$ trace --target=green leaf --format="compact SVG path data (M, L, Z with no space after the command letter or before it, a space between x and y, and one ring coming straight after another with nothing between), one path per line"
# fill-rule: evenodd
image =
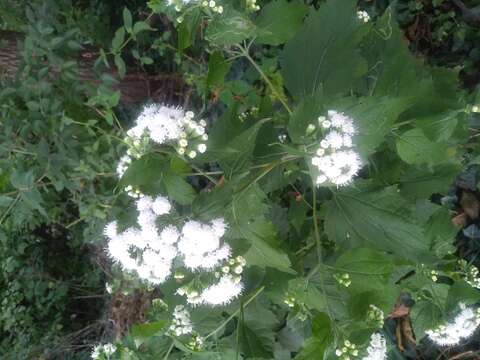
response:
M451 137L458 123L458 118L460 114L463 114L463 111L459 110L452 110L448 111L445 111L438 114L434 114L417 118L415 120L416 125L421 129L428 139L432 141L448 141Z
M125 7L123 10L123 20L125 29L129 34L132 30L132 15L128 8Z
M321 101L318 100L316 96L307 96L302 101L295 109L288 124L288 132L293 141L297 143L307 143L309 139L306 139L306 131L309 124L318 125L318 117L325 112L324 105Z
M329 0L320 5L320 9L316 11L312 10L300 31L285 46L283 54L282 73L287 88L294 98L299 100L320 90L330 95L347 91L351 88L354 81L365 73L367 69L367 63L356 48L363 35L361 23L356 16L357 1L351 0L344 0L341 7L335 0Z
M327 348L333 339L330 319L327 315L323 313L318 313L312 321L312 337L308 338L303 345L301 350L299 354L295 357L295 360L307 360L316 359L320 360L325 359L325 352Z
M438 142L433 142L427 138L421 129L413 129L407 131L400 135L396 143L397 152L401 159L410 164L436 164L447 161L453 157L455 153L455 149L449 148L447 144Z
M135 23L133 27L133 34L136 35L143 31L148 31L153 30L148 23L147 23L143 21L139 21Z
M258 43L270 45L279 45L284 43L290 39L298 30L301 26L304 18L308 11L308 7L302 3L298 1L287 2L286 0L277 0L266 4L262 9L256 20L256 24L259 29L259 36L255 39Z
M452 185L455 178L461 172L461 165L453 163L454 164L442 164L432 167L434 168L420 167L410 167L400 180L400 188L402 195L414 199L431 197L430 196L435 193L446 193Z
M14 170L11 174L10 179L12 186L19 190L24 191L31 189L34 185L34 175L32 171L22 172L18 170Z
M386 97L369 97L359 99L357 103L351 107L345 109L346 114L352 117L355 125L359 132L355 137L355 142L361 155L366 156L372 154L381 143L385 141L385 137L390 131L392 126L396 121L401 113L407 109L411 103L409 99L397 97L393 98Z
M261 268L271 267L287 273L293 274L297 273L291 268L291 263L289 258L285 252L278 248L278 245L274 245L276 241L276 235L273 224L260 220L250 224L249 228L245 228L242 232L244 236L251 244L250 248L244 255L244 256L249 265L255 265Z
M450 212L445 207L438 206L437 210L433 213L426 224L425 230L426 236L430 239L433 253L440 258L454 253L456 249L454 245L454 242L458 229L452 224Z
M123 28L119 28L115 33L114 37L112 41L112 52L115 53L119 53L120 50L125 40L125 35L126 33L124 28L122 27Z
M224 15L216 17L211 21L207 28L205 36L206 39L213 44L219 46L227 46L240 43L242 41L247 39L255 34L255 26L244 14L232 9L227 11L226 11Z
M8 207L14 199L8 196L0 195L0 208L3 207Z
M126 74L126 65L124 61L120 55L115 55L114 58L114 62L116 66L120 77L123 78Z
M358 183L350 188L340 191L334 191L332 200L327 202L326 207L325 229L329 239L339 244L362 246L368 245L376 249L392 252L411 260L425 263L432 259L432 255L428 254L428 247L429 243L424 235L422 228L414 222L411 209L399 195L395 187L376 188L364 183Z
M183 22L177 27L178 37L178 49L183 50L191 46L195 42L198 26L202 18L200 9L196 8L191 8L191 11L185 13Z
M226 75L230 69L231 63L225 60L221 52L218 51L211 54L209 58L208 68L208 72L206 80L206 84L208 88L220 86L224 83L224 79Z
M192 203L195 198L196 193L192 186L181 177L172 173L166 172L162 179L166 189L168 196L175 201L182 205L188 205Z
M334 267L337 268L339 273L348 273L352 283L347 290L358 293L370 290L374 290L381 293L387 285L389 276L393 270L393 259L385 253L377 250L366 248L354 248L343 253L337 260Z
M261 127L267 120L262 120L251 123L241 122L234 110L224 114L221 118L216 121L209 135L209 149L208 154L204 155L207 161L218 161L221 167L226 173L226 177L230 177L233 171L239 171L248 167L251 162L253 157L252 153L255 148L255 144L258 132Z
M154 322L141 324L132 325L131 334L136 341L137 345L141 344L153 336L162 334L168 323L166 320L162 320Z

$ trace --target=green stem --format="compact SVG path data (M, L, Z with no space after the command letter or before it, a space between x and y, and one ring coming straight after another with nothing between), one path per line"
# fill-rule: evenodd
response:
M241 309L246 307L259 295L264 291L265 287L266 286L262 286L243 304L242 308L241 308L237 310L233 313L221 324L215 329L211 332L205 336L204 340L205 340L211 337L217 333L224 327L234 318L241 312Z
M168 358L170 354L174 347L174 341L172 340L171 344L168 349L163 359L166 360L168 360Z
M290 115L292 115L292 111L281 95L279 94L277 89L276 88L260 67L250 55L249 56L248 50L240 46L239 47L243 56L248 60L257 71L270 88L275 97L279 100L289 114Z
M317 201L316 186L312 178L313 205L313 219L315 238L317 255L318 263L314 270L319 272L319 277L321 289L324 297L326 309L331 322L333 331L336 335L336 328L333 316L329 305L328 298L326 293L325 280L323 274L325 272L322 255L322 251L319 228L317 221ZM307 278L308 280L314 272L313 269L311 273Z

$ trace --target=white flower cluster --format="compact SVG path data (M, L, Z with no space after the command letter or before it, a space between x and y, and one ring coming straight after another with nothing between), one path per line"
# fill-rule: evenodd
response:
M480 308L475 309L466 307L462 302L460 306L461 311L454 319L452 322L442 325L435 329L426 331L426 333L433 342L441 346L449 346L457 344L463 339L470 337L476 330L480 324Z
M193 327L190 318L190 314L187 309L185 309L183 305L179 305L174 308L172 323L169 328L169 331L176 336L186 335L192 333Z
M107 359L112 355L114 354L116 350L116 346L112 344L108 343L108 344L101 345L101 344L95 346L91 354L91 359L96 360L101 358L101 356L107 357Z
M375 333L371 335L371 336L369 345L367 349L367 356L363 357L362 360L385 360L386 358L387 351L385 338L379 333Z
M182 231L182 236L178 244L178 248L183 257L184 263L186 267L192 270L203 269L211 269L218 265L221 261L225 260L231 255L231 247L227 244L221 244L221 239L224 234L226 229L226 225L222 219L217 219L206 225L196 221L189 221L184 224Z
M366 22L370 21L370 17L368 13L366 11L360 10L358 11L357 12L357 17L362 21L366 23Z
M207 305L223 305L228 303L240 295L243 289L243 285L241 281L241 275L246 262L244 258L238 255L236 258L229 258L226 262L227 265L221 266L221 272L215 272L215 277L219 279L218 282L207 287L200 292L187 286L182 287L177 290L177 293L182 296L186 295L188 303L194 305L204 304Z
M141 229L131 227L119 234L116 222L109 223L106 227L104 233L109 238L108 251L111 257L121 265L124 270L136 272L140 278L154 284L161 284L171 275L174 258L181 258L186 268L196 272L204 270L209 272L219 268L214 274L219 281L199 291L186 287L182 287L177 290L178 295L187 295L187 302L194 305L200 304L217 305L228 303L241 294L243 287L241 280L241 274L246 263L244 257L231 258L231 247L227 244L223 244L221 239L225 233L227 226L223 219L216 219L207 224L192 220L184 223L181 233L174 225L168 225L159 231L155 222L157 217L170 213L172 205L165 197L159 196L154 199L149 196L143 196L136 202L138 213L137 222ZM184 275L177 271L175 278L183 279Z
M316 152L316 156L312 157L312 165L318 168L319 174L316 180L317 185L329 182L339 186L348 184L360 169L361 165L360 157L353 148L353 143L352 138L356 131L355 130L352 119L344 114L336 111L330 110L328 113L328 119L322 116L318 118L319 124L323 129L327 130L325 137L321 140L320 146Z
M157 216L168 214L171 208L170 202L164 196L159 196L154 199L148 196L143 196L137 202L137 209L139 214L137 219L140 229L132 227L127 229L123 233L118 233L116 222L109 223L105 229L105 235L109 238L108 251L111 257L121 265L123 269L130 271L136 271L139 277L154 284L159 284L165 281L171 272L171 267L173 259L177 256L177 251L176 244L180 236L178 230L173 226L167 226L159 233L155 221Z
M206 121L202 119L198 122L194 120L194 113L190 111L185 112L182 108L176 107L171 107L155 104L151 104L146 106L137 118L135 126L128 130L125 140L129 147L126 155L121 158L117 166L117 173L120 178L129 166L133 158L140 158L145 152L149 145L150 141L158 145L165 144L174 145L177 149L178 153L182 155L186 155L191 158L195 158L197 154L205 152L207 148L204 142L209 139L205 131Z

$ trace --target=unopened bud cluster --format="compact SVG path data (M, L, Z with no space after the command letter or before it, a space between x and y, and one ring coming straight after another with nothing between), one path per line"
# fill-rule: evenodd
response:
M337 282L341 285L345 287L349 287L351 283L350 277L348 273L345 273L341 274L335 274L333 275Z
M370 304L367 313L367 321L372 324L373 324L377 327L380 328L383 326L384 322L384 313L381 309L376 306L372 304Z
M247 8L248 11L252 11L252 12L260 10L260 6L258 4L257 6L256 0L246 0L246 4Z
M217 1L213 0L206 0L202 2L202 6L205 8L209 9L216 13L221 14L222 14L224 10L222 5L219 5Z
M479 272L478 268L474 266L470 266L464 259L458 261L458 263L464 275L464 280L471 286L475 288L480 289L480 281Z
M353 358L358 356L358 349L357 349L355 344L351 343L349 340L345 340L343 345L341 348L337 348L335 352L335 354L339 359L344 360L349 360Z
M240 277L246 264L246 263L245 259L241 256L237 256L236 258L229 258L225 265L221 267L221 271L219 271L215 272L215 278L219 278L225 275L230 275L234 277L235 278Z
M194 334L188 344L188 345L192 350L197 351L201 350L203 347L204 343L204 339L198 334Z
M366 23L366 22L370 21L370 17L368 13L367 12L363 10L359 10L358 12L357 10L357 17L362 21Z

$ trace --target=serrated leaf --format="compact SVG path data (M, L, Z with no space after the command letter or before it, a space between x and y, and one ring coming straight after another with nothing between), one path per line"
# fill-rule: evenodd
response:
M436 193L446 193L452 185L455 177L459 175L462 167L458 164L453 163L451 164L441 164L432 168L422 167L412 167L408 168L405 174L400 178L400 187L402 195L412 199L427 198Z
M240 43L240 42L249 38L255 34L255 25L246 17L241 13L235 10L230 10L222 16L214 18L210 23L207 28L205 36L208 41L217 46L227 46Z
M396 143L397 152L401 159L410 164L437 164L451 159L455 153L455 149L450 149L446 143L434 142L427 138L421 129L416 128L405 132L398 136Z
M230 62L226 61L221 52L215 52L210 55L209 59L208 68L208 72L206 80L206 84L208 88L222 85L225 77L229 70L231 66Z
M387 283L387 280L393 270L393 259L385 253L373 249L365 248L354 248L343 253L336 261L335 265L339 273L348 273L351 279L352 284L348 288L349 291L358 292L373 290L381 292Z
M431 141L448 141L451 137L458 123L458 119L459 115L463 113L463 111L457 110L451 110L428 116L423 116L415 119L416 124Z
M331 326L331 322L328 316L323 313L318 313L312 321L312 337L308 338L305 343L304 343L300 352L295 358L295 360L305 360L316 359L321 360L325 358L325 352L330 343L333 339L333 336Z
M277 0L266 4L262 9L256 20L256 24L259 29L259 35L256 39L257 43L272 45L280 45L291 39L301 26L304 18L308 11L308 7L302 3L296 1L288 2L285 0Z
M345 110L346 114L353 118L355 126L358 130L354 140L358 150L361 155L366 156L372 154L381 143L385 141L385 137L390 131L392 126L396 121L401 113L407 109L411 103L410 99L397 97L393 98L385 96L386 97L371 97L358 99L359 102Z
M311 11L302 28L285 46L283 54L282 73L286 87L295 99L299 100L321 89L330 95L348 91L352 86L354 80L365 73L367 69L367 63L356 48L363 35L361 23L356 16L357 1L349 0L343 1L340 7L335 0L329 0L321 4L318 11Z
M424 235L423 229L413 221L411 210L405 205L405 201L400 197L395 187L389 187L381 189L362 184L357 184L351 188L333 192L333 198L326 203L325 229L329 239L341 244L347 244L359 246L367 245L375 249L390 251L413 261L421 261L425 263L432 259L432 255L428 254L429 243Z
M165 186L168 196L175 201L182 205L188 205L192 203L195 198L196 193L192 186L186 181L182 177L172 173L166 172L162 179L163 183Z
M251 245L248 251L244 255L245 258L248 264L257 266L261 268L270 267L275 268L281 271L292 274L296 273L291 267L291 263L289 258L285 252L271 244L276 235L272 224L262 221L258 221L251 224L249 228L242 231L246 239L250 241Z

